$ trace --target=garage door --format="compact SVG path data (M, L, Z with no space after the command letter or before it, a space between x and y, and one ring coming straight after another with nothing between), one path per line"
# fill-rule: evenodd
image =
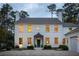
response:
M70 45L71 51L77 51L77 43L76 36L72 37L70 39Z

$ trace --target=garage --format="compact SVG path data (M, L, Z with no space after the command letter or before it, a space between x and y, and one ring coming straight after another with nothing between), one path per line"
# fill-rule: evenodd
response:
M77 41L77 36L72 36L74 37L70 37L70 47L71 51L77 51L77 47L78 49L77 44L78 46Z
M72 51L79 52L79 27L65 34L65 36L68 40L68 44L67 44L69 48L69 51Z

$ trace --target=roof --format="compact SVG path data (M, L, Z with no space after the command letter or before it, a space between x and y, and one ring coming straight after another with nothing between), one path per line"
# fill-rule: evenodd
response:
M68 23L64 23L63 21L63 26L66 27L79 27L79 24Z
M29 23L34 24L47 24L45 23L52 24L56 23L60 24L63 23L59 20L57 19L59 18L28 18L26 19L21 19L17 21L16 20L16 24L21 23L21 22L27 24Z
M15 22L17 23L15 24L22 23L29 24L27 23L36 24L47 24L45 23L51 24L55 24L56 23L61 24L65 27L79 27L79 24L67 23L62 22L57 18L27 18L25 19L21 19Z
M79 27L77 27L77 28L65 34L66 35L76 32L79 32Z

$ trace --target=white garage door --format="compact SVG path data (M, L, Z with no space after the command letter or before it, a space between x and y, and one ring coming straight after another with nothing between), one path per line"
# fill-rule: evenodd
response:
M76 36L72 37L70 39L70 45L71 51L77 51L77 43Z

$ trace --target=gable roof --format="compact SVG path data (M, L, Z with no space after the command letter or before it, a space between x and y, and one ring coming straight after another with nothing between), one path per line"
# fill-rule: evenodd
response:
M57 19L59 18L28 18L26 19L21 19L17 21L16 20L16 24L21 23L21 22L27 24L29 23L34 24L47 24L45 23L52 24L56 23L60 24L63 23L59 20Z

